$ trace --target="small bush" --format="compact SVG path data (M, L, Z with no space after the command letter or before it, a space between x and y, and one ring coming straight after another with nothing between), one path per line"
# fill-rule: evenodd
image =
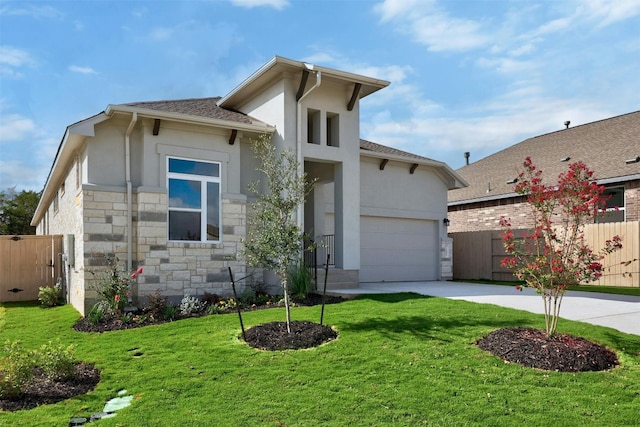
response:
M162 313L162 317L166 320L172 320L177 316L178 312L178 308L172 305L166 305L163 310Z
M179 307L181 315L186 316L199 313L203 311L206 307L204 303L197 298L189 296L188 294L183 297Z
M291 294L299 298L304 298L312 291L313 278L309 269L301 260L300 262L288 270L288 283Z
M98 301L91 309L87 315L88 320L93 324L97 324L103 322L108 319L112 318L115 314L110 303L106 301Z
M201 301L208 305L208 306L212 306L216 304L223 299L220 295L213 293L205 292L201 299Z
M55 380L61 380L73 377L75 370L75 359L74 355L75 347L74 345L65 346L58 341L55 345L50 340L48 344L43 344L35 354L35 358L37 366L41 367L46 376L50 379Z
M166 319L165 313L168 307L170 306L166 297L162 296L157 289L153 294L148 297L148 306L146 310L151 316L159 318L164 316Z
M222 299L215 304L209 306L208 310L209 314L216 314L225 313L237 307L237 302L232 298L227 299Z
M35 364L31 354L23 349L19 342L10 342L8 340L5 344L5 351L7 355L0 368L0 398L12 398L18 396L33 378L33 369Z
M54 287L50 287L46 286L42 287L39 287L38 299L42 308L50 308L64 304L61 286L55 285Z

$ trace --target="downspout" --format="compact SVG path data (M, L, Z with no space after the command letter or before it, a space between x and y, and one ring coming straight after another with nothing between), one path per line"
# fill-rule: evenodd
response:
M304 166L302 150L302 110L301 106L302 100L321 84L321 71L315 71L316 77L316 81L314 85L297 100L297 120L296 124L297 130L297 157L298 165L304 173ZM297 212L297 225L302 228L303 222L303 206L299 205ZM304 65L311 71L313 71L313 65L309 64Z
M127 129L125 136L125 170L127 206L127 270L129 273L132 269L132 195L131 172L131 159L130 136L138 119L137 112L133 112L131 121Z

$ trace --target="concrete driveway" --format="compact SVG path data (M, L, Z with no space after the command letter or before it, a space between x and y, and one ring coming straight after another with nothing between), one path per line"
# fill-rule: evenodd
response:
M375 283L360 283L360 288L350 289L331 290L331 293L344 296L362 294L410 292L432 296L464 300L479 303L487 303L541 314L545 314L542 299L533 289L525 288L521 292L510 286L492 285L442 281L429 281L427 282L397 282ZM626 333L640 335L640 297L575 291L568 291L564 296L560 313L562 318L610 327Z

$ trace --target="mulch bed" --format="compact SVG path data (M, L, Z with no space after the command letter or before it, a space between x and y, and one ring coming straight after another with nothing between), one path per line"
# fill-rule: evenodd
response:
M557 334L551 337L547 337L545 331L532 328L515 327L497 330L477 341L477 345L482 349L495 355L506 361L516 363L525 366L550 371L568 372L601 371L613 368L619 364L616 354L607 348L582 338L566 334Z
M279 350L313 348L337 338L337 332L328 326L306 321L293 321L290 325L291 332L288 332L286 322L274 322L257 325L247 330L245 334L245 342L252 347L267 350Z
M67 380L53 381L49 379L38 369L33 370L35 373L34 380L24 392L24 393L14 399L0 399L0 409L4 411L15 411L29 409L46 404L52 404L76 396L86 394L95 388L99 382L100 378L100 371L90 364L82 363L77 363L76 368L75 375L71 378Z

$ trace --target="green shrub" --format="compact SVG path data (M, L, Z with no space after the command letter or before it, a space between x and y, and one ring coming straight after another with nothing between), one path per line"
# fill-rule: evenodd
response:
M148 304L145 311L155 318L166 318L166 313L169 305L166 297L162 296L157 289L154 293L148 296ZM169 308L169 312L171 311Z
M12 398L20 395L24 389L31 381L33 377L33 369L35 364L31 354L23 349L19 342L11 342L7 341L5 344L5 351L7 355L0 368L0 398Z
M166 320L172 320L176 317L178 313L178 308L175 306L170 304L165 306L162 312L162 317Z
M42 287L39 287L38 299L40 302L42 308L49 308L64 304L64 299L62 293L62 288L58 284L53 287L46 286Z
M288 272L288 281L291 294L299 298L305 298L312 290L313 278L309 268L303 261L299 261L296 265L290 268Z
M183 297L179 307L181 315L186 316L202 312L206 307L206 305L196 297L192 297L188 294Z
M93 324L97 324L102 322L114 316L113 310L111 304L106 301L98 301L91 309L87 315L88 320Z
M47 377L52 380L61 380L71 378L75 373L75 359L74 355L75 347L74 345L65 346L58 341L55 345L50 340L48 344L43 344L35 353L35 358L37 362L37 366L41 368Z

